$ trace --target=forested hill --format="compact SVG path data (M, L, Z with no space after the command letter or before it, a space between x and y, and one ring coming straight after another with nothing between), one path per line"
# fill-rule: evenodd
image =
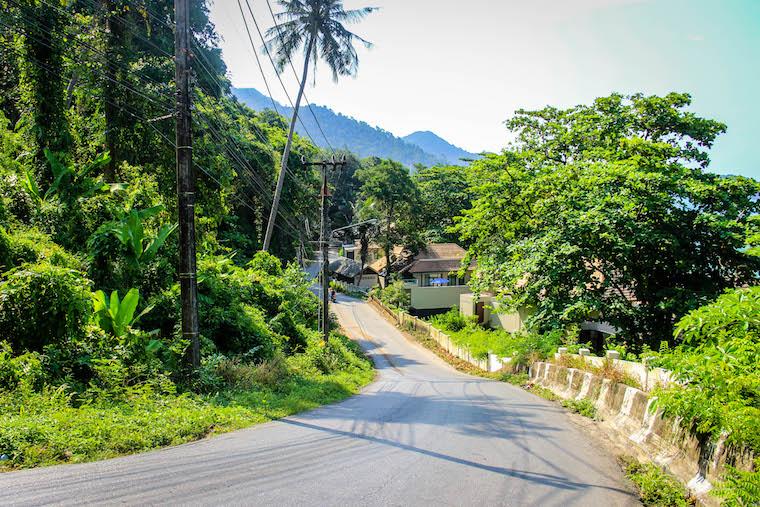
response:
M374 156L396 160L412 168L417 163L429 166L440 164L464 165L460 158L472 158L476 156L445 141L431 132L417 132L405 138L400 138L380 128L370 126L365 122L340 114L326 107L313 105L314 116L305 109L300 115L300 119L317 144L323 147L328 147L325 139L315 121L315 115L333 148L347 148L361 157ZM235 88L232 92L239 100L255 110L272 109L272 100L253 88ZM278 113L290 117L293 108L277 103ZM305 135L304 126L299 123L297 127L298 134Z
M428 131L418 131L401 138L406 142L417 145L428 153L432 153L439 157L444 158L448 164L455 165L463 165L462 159L474 159L476 155L454 145L432 132Z

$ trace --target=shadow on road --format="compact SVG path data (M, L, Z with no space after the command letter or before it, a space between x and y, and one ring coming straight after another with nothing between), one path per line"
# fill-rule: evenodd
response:
M576 490L590 488L596 488L628 494L628 490L603 485L586 483L569 480L560 476L488 465L424 449L382 438L329 428L294 420L282 420L283 423L308 429L315 430L354 439L362 440L393 447L462 465L472 467L505 476L540 484L554 488L569 490Z

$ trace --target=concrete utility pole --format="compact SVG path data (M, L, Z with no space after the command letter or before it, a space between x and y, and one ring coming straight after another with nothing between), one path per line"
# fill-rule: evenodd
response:
M176 104L176 168L178 201L180 262L179 271L181 298L181 320L182 336L191 343L191 357L193 368L199 367L200 362L197 292L194 209L195 199L195 176L192 161L192 148L190 90L190 13L189 0L175 0L175 24Z

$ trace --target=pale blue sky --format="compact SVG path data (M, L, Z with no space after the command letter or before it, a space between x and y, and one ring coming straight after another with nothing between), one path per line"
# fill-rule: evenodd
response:
M756 153L760 112L760 0L433 0L345 0L346 7L376 5L382 9L353 29L376 43L371 51L360 50L360 76L333 84L325 67L319 68L315 86L310 80L307 94L312 101L379 126L401 136L416 130L430 130L471 151L498 151L510 140L502 123L518 108L538 108L547 105L565 106L588 102L610 92L660 94L678 90L692 93L694 112L727 123L728 131L713 148L711 170L760 178L760 160ZM247 41L236 0L216 0L211 15L224 39L222 46L234 85L265 89ZM273 25L264 0L252 0L253 11L262 28ZM298 85L290 73L284 77L289 92L294 95ZM279 87L270 65L266 71L271 86ZM285 102L283 91L272 89L276 99Z

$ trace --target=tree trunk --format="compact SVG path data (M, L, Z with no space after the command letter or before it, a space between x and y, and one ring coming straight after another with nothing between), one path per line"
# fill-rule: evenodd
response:
M106 34L106 46L105 50L107 57L104 70L103 91L106 148L110 155L110 161L104 168L104 177L107 182L116 182L115 167L119 158L118 147L118 141L119 129L122 128L119 108L118 104L120 99L117 86L120 76L115 69L121 60L119 53L124 42L123 28L118 20L113 16L114 6L112 0L103 0L104 22Z
M281 196L289 156L296 123L298 116L300 105L303 95L306 82L309 62L315 39L315 34L312 32L307 48L306 55L304 60L303 73L296 101L290 123L288 136L281 160L280 169L275 192L265 235L263 247L263 251L268 251L270 244L277 215L279 203Z
M363 271L365 266L368 253L369 240L365 231L360 240L360 258L361 270L359 276L358 285L361 286L361 282L363 278Z
M41 180L50 182L50 172L45 169L47 161L43 150L48 149L55 153L66 152L70 147L71 141L65 111L65 96L63 52L62 42L65 21L56 7L44 4L34 8L36 17L40 18L40 23L26 21L22 24L24 36L22 40L23 56L19 58L20 68L20 80L19 87L22 91L20 98L21 105L30 115L34 128L30 130L33 140L36 161L39 167Z
M391 254L393 247L391 239L391 221L393 214L393 209L394 207L393 202L391 202L389 208L387 219L386 240L386 260L385 283L385 288L389 285L391 269Z

